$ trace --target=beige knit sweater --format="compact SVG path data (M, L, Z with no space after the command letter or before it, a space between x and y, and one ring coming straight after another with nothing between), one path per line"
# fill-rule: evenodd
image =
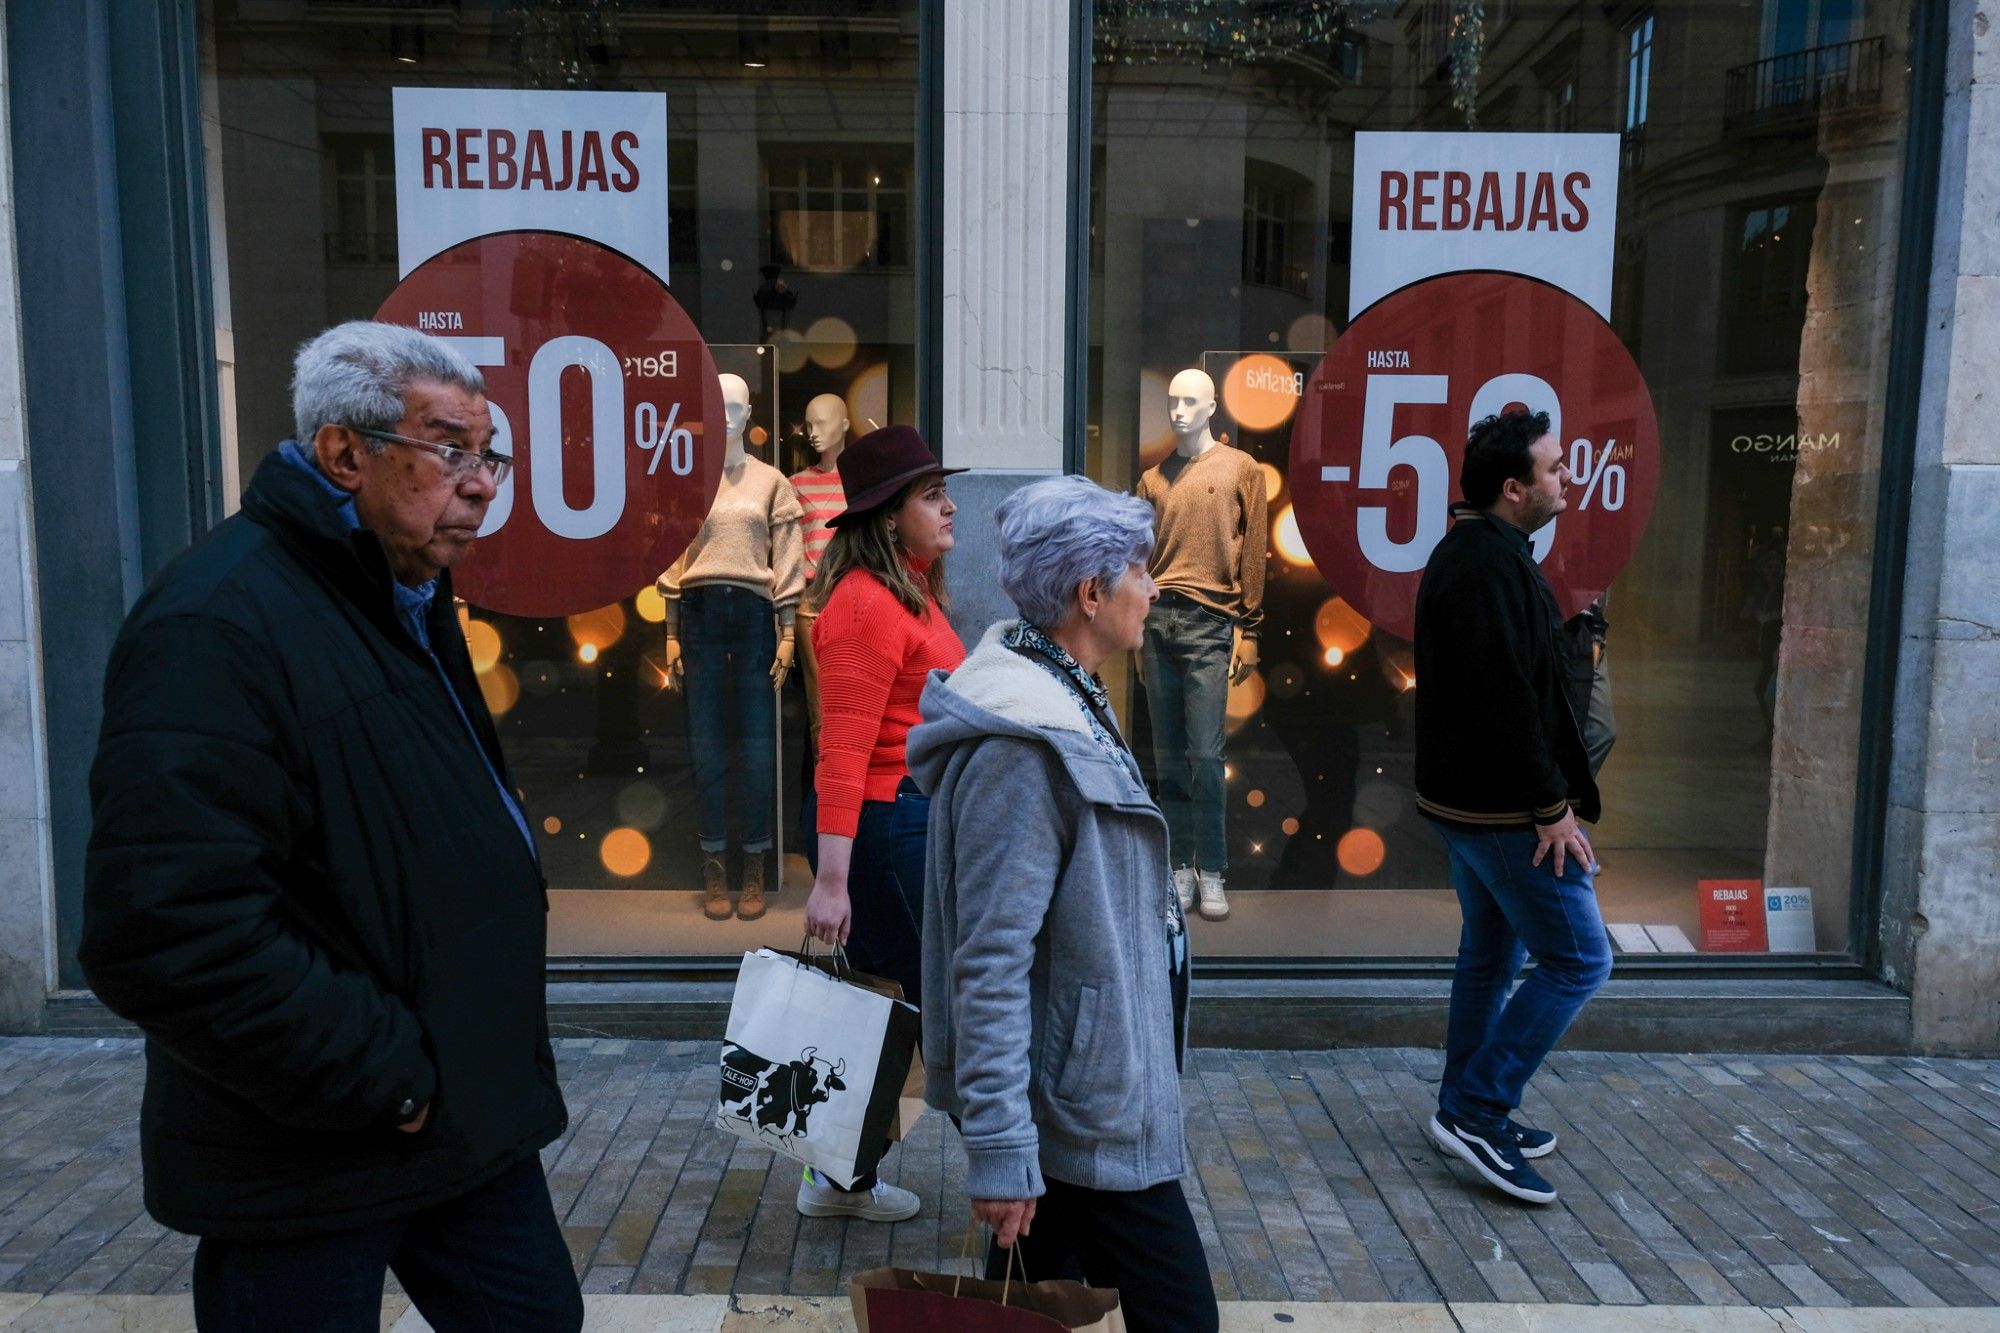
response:
M683 589L721 583L751 590L771 600L782 624L791 624L805 585L801 530L802 508L791 485L779 470L747 454L737 467L726 468L710 510L691 545L657 580L658 591L669 601L678 601Z
M1176 592L1233 620L1246 637L1256 638L1261 624L1268 539L1268 502L1262 470L1247 452L1219 443L1193 459L1176 452L1142 475L1135 493L1154 507L1156 543L1148 571L1162 591Z

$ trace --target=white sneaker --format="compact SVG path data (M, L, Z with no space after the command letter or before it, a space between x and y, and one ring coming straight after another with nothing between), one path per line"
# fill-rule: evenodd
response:
M1197 871L1192 867L1181 867L1173 870L1171 876L1182 913L1184 917L1193 910L1196 891Z
M1219 873L1200 871L1197 877L1197 891L1200 915L1207 920L1218 921L1226 919L1231 912L1225 895L1223 878Z
M812 1169L806 1168L797 1195L797 1212L806 1217L849 1217L878 1222L897 1222L915 1216L920 1208L920 1201L915 1193L878 1181L869 1192L843 1191L817 1178Z

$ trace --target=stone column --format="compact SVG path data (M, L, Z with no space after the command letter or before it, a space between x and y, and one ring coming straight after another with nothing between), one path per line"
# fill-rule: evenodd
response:
M32 516L26 448L10 137L7 123L8 91L4 24L0 24L0 1031L37 1031L53 975L51 951L52 874Z
M2000 416L1996 416L1992 369L2000 359L2000 31L1979 0L1950 0L1946 105L1900 649L1881 923L1882 961L1886 978L1912 995L1913 1043L1921 1050L1991 1054L2000 1048Z
M966 639L1012 611L994 579L992 510L1014 488L1064 467L1071 12L1067 0L983 0L944 7L942 440L937 442L948 465L977 469L952 484L961 508L953 566L977 575L954 578L954 622Z

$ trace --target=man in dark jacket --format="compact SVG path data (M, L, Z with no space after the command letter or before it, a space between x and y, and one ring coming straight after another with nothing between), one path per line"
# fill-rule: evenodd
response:
M1453 508L1454 524L1429 557L1418 595L1415 630L1417 791L1419 807L1443 835L1463 916L1438 1111L1426 1127L1434 1140L1508 1195L1542 1204L1557 1194L1527 1161L1553 1150L1555 1135L1510 1120L1528 1080L1610 972L1611 953L1593 889L1594 855L1578 821L1598 818L1599 800L1581 730L1567 691L1573 667L1561 612L1531 552L1530 535L1563 511L1569 474L1545 412L1516 411L1478 421L1470 434L1459 481L1465 503ZM1530 953L1538 966L1509 999L1507 989Z
M537 1154L567 1123L547 1032L543 984L547 904L538 855L456 624L447 570L469 551L505 471L479 372L450 346L403 327L355 322L325 332L298 352L293 389L297 434L263 461L235 514L173 562L134 605L112 653L96 764L81 963L99 997L146 1033L148 1064L141 1133L147 1209L165 1225L199 1235L193 1291L201 1329L376 1329L386 1268L436 1329L578 1329L582 1303Z

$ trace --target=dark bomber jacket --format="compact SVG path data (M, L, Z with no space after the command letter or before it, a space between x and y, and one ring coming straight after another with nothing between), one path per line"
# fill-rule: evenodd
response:
M1554 595L1532 557L1528 536L1507 522L1462 504L1453 507L1454 524L1429 557L1418 594L1415 625L1416 717L1416 783L1419 809L1428 816L1479 827L1520 827L1558 822L1571 807L1583 820L1596 821L1601 806L1567 685L1573 670L1570 644Z
M441 577L427 625L435 666L399 619L386 555L372 532L351 531L314 478L272 454L254 477L242 508L167 567L131 611L113 650L91 789L95 824L88 852L80 962L98 996L146 1033L148 1070L140 1128L147 1208L164 1225L203 1236L282 1237L358 1227L463 1194L556 1138L566 1119L545 1020L546 899L538 864L493 778L507 771L453 611L448 574ZM395 1128L426 1104L430 1121L419 1134Z

